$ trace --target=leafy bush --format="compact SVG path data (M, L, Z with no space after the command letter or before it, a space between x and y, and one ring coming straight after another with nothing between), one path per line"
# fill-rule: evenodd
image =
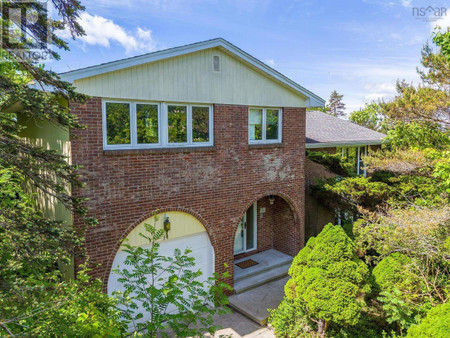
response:
M0 293L0 318L4 318L0 323L0 337L4 332L12 336L16 334L27 336L58 337L119 337L125 333L125 325L119 320L120 312L116 307L116 301L102 291L103 285L99 279L91 279L88 274L89 270L83 265L77 275L77 279L65 282L60 280L57 274L50 273L45 276L31 276L20 281L20 289L22 293L18 296L26 300L26 305L7 294Z
M338 175L343 176L351 176L356 174L354 170L353 165L343 160L339 154L330 154L318 151L312 151L308 150L306 153L307 157L312 161L320 164L332 172Z
M298 300L292 299L285 297L277 309L269 310L270 314L269 321L274 328L277 337L310 337L313 332L314 323L308 318L304 303Z
M418 324L411 326L407 333L408 338L424 337L437 338L446 338L450 336L450 303L446 303L437 306L429 311L424 319Z
M424 149L429 148L444 149L450 146L450 137L449 132L443 132L437 123L422 123L414 122L406 123L398 122L392 130L388 131L387 136L384 140L385 143L388 147L396 149L409 149L413 148Z
M191 271L195 264L195 259L189 256L192 250L186 249L183 254L179 249L175 249L173 257L161 256L158 251L160 244L157 242L165 236L163 230L159 230L148 224L145 227L148 233L139 235L148 240L149 245L142 247L135 247L127 243L123 244L128 255L124 263L131 268L117 269L113 271L121 276L118 280L123 286L126 291L114 293L122 309L122 316L128 324L133 323L136 335L145 330L147 337L165 336L169 332L178 337L201 336L205 331L213 334L219 328L213 324L213 315L227 313L229 309L222 307L229 302L224 294L224 290L231 290L230 286L218 280L228 277L228 272L221 276L215 274L204 282L198 280L202 274L201 270ZM144 309L146 317L138 311L139 306ZM155 214L155 223L157 218Z
M288 325L302 328L310 320L318 332L319 336L324 336L329 325L334 324L342 327L355 325L360 318L362 309L365 305L364 297L366 293L370 292L370 287L368 283L369 271L366 265L356 256L354 244L341 227L328 224L317 237L310 239L306 245L295 258L289 272L290 278L285 287L285 298L279 308L272 312L272 324L276 330L286 330L279 326L280 322L279 318L285 318L287 309L294 311L291 315L296 318L294 323ZM297 306L291 306L288 302L292 302Z

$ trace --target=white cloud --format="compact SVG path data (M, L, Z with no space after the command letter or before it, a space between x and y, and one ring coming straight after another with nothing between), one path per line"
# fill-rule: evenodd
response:
M273 68L276 65L274 59L265 59L264 62L266 64Z
M412 0L401 0L402 6L406 8L410 7L410 6L412 2Z
M152 35L152 31L138 27L135 33L128 32L122 27L111 20L97 15L91 15L85 12L80 15L79 21L85 32L86 35L76 39L87 45L97 45L108 48L114 43L121 45L127 54L135 52L148 52L156 50L156 43ZM69 33L66 31L61 33L61 37L66 38L70 37Z

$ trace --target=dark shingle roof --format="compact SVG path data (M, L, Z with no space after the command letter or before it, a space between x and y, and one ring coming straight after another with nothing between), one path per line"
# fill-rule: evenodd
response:
M356 145L381 144L383 139L386 135L358 125L346 120L341 119L319 111L307 111L306 116L306 148L323 147L331 147L335 146Z

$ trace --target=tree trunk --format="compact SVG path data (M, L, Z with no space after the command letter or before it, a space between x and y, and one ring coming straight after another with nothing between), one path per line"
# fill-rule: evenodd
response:
M324 338L326 333L327 325L328 324L327 322L323 320L319 320L318 323L318 334L320 338Z

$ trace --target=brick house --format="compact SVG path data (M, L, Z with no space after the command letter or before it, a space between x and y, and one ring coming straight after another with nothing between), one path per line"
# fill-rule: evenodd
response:
M319 231L324 224L334 220L333 212L322 207L310 197L307 191L316 178L333 175L317 164L306 159L306 149L345 153L354 148L360 160L361 149L380 144L383 135L319 112L306 112L306 108L324 106L324 100L223 39L214 39L207 41L169 49L60 74L62 80L72 82L79 92L89 95L90 99L84 104L68 103L71 110L87 128L74 131L63 130L45 121L30 120L18 114L18 121L25 127L22 136L35 143L67 155L71 162L80 166L86 187L73 189L73 195L86 198L91 217L98 219L98 226L87 231L85 244L90 261L99 265L91 273L104 281L108 294L122 287L112 269L122 266L126 256L120 245L124 239L137 246L147 245L139 235L149 223L167 232L159 247L162 254L171 255L174 249L190 248L204 279L214 272L231 272L227 281L237 293L286 275L292 259L305 244L305 240ZM65 221L75 227L81 226L81 221L50 196L40 195L38 201L48 216ZM246 268L246 263L257 264Z
M305 113L307 107L323 106L324 100L223 39L214 39L202 42L152 53L60 74L62 80L72 82L79 92L89 95L90 99L84 104L68 103L86 129L69 132L41 121L30 121L19 115L19 120L26 128L22 135L32 141L67 154L72 163L82 166L81 173L86 184L83 189L73 189L73 195L88 198L89 216L98 219L98 226L87 231L85 244L90 261L99 265L91 273L104 281L109 293L121 287L112 269L122 266L125 256L120 244L126 237L133 245L147 245L137 233L144 231L144 224L149 223L166 230L166 237L161 243L161 253L170 255L174 248L191 248L198 268L202 269L205 278L215 272L230 271L231 277L226 281L238 291L245 289L254 280L259 283L285 275L292 259L305 244ZM42 196L41 202L48 215L65 220L76 228L82 223L49 196ZM252 277L236 263L248 260L250 255L258 264L256 272L268 272L267 276L261 274Z

